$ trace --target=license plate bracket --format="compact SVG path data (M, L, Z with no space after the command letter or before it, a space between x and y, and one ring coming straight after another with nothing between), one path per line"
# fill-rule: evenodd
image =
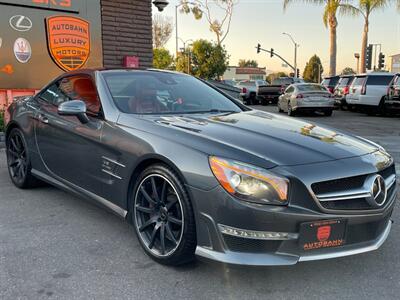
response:
M321 249L332 248L343 246L346 243L345 238L347 225L347 221L344 219L337 219L335 220L325 220L312 222L302 223L300 226L300 231L299 246L305 251L309 251Z

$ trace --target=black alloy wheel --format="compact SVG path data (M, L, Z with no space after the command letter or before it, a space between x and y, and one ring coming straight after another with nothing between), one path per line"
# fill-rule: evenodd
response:
M41 182L37 179L31 174L31 165L28 151L27 146L25 139L21 130L14 128L8 136L7 141L7 161L8 169L12 182L18 187L23 189L30 188L40 185Z
M196 242L194 224L194 219L190 202L182 184L176 174L166 166L157 165L145 170L142 174L140 181L135 190L133 213L133 222L140 242L145 251L154 259L163 264L174 265L185 263L193 259Z

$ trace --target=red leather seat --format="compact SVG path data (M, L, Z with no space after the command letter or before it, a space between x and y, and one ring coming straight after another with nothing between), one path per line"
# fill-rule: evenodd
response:
M76 94L76 100L83 100L86 104L88 112L95 113L93 114L98 114L100 110L100 101L99 101L96 89L91 79L87 78L81 78L74 81L74 82L73 88L74 86L74 91Z

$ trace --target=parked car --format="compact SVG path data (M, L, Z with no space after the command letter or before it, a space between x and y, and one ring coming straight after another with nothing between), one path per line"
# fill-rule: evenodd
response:
M350 91L350 87L355 77L355 75L342 75L339 80L334 90L335 106L341 109L347 109L347 105L346 98Z
M328 76L330 77L325 77L321 83L324 86L328 89L330 93L334 94L334 90L340 78L340 76Z
M347 103L357 108L361 109L370 114L380 113L384 113L385 108L385 97L386 97L390 82L394 79L394 74L381 72L372 73L357 75L353 81L349 93L346 98Z
M96 70L80 70L64 74L50 83L35 96L11 104L7 111L6 138L7 165L11 180L17 187L25 189L37 186L43 181L103 205L132 224L140 245L149 256L159 263L177 265L192 261L195 255L225 263L248 265L292 265L298 262L346 256L378 249L388 237L392 224L391 218L396 198L396 172L393 158L381 147L370 141L311 123L251 109L204 82L191 76L167 71L100 69ZM125 259L139 259L128 255ZM21 209L28 216L31 212Z
M246 80L238 83L236 87L240 88L241 90L240 96L245 104L247 105L251 105L260 104L261 100L258 96L258 90L261 86L265 86L269 84L266 81L262 80Z
M271 84L272 85L267 85L258 87L257 95L261 100L261 104L266 105L269 103L277 104L280 95L282 95L286 88L290 85L296 83L301 83L305 82L302 79L289 77L280 77L275 79L274 79Z
M389 86L387 96L385 99L385 103L384 107L385 111L384 113L399 113L400 111L400 73L395 75L393 79Z
M280 96L278 103L278 112L287 112L289 116L293 116L300 112L304 111L319 112L323 112L327 116L331 116L333 112L334 108L334 101L333 97L329 91L323 86L319 84L308 84L305 83L301 84L295 84L291 85L285 90L284 94Z

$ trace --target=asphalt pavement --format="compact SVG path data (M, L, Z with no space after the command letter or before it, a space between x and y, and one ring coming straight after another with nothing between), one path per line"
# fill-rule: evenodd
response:
M396 208L393 217L395 222L390 237L380 250L362 255L331 260L302 263L289 267L235 267L214 263L199 261L184 267L176 268L161 266L146 256L140 247L133 229L124 221L91 203L51 187L44 187L28 191L18 190L11 184L7 173L4 150L0 150L0 299L204 299L398 299L400 292L400 212ZM400 164L400 118L369 117L361 114L345 112L336 112L333 117L305 116L309 120L340 128L371 139L386 147ZM276 111L276 107L258 107L258 109Z

